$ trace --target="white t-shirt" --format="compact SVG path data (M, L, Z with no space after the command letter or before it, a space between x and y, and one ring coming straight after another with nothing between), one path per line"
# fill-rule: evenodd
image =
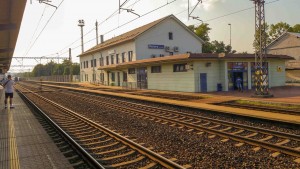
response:
M3 87L5 88L5 93L13 93L13 89L14 81L12 80L7 80L9 79L5 80L3 83Z

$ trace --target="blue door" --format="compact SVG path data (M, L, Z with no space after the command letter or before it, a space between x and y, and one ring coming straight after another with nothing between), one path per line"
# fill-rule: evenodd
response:
M207 92L207 74L205 73L200 73L200 86L201 92Z

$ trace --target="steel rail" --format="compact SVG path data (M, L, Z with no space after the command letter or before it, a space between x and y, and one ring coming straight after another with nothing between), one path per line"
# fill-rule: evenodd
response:
M184 169L184 167L179 165L176 163L152 151L128 139L124 137L119 134L108 129L85 117L75 112L56 103L42 96L32 92L35 95L41 99L54 106L62 111L63 111L77 117L94 126L101 129L103 131L104 131L111 136L112 136L126 145L146 156L152 160L167 168L172 168Z
M21 91L16 88L17 89L19 94L21 94L21 98L31 106L45 118L54 128L60 132L63 137L67 140L75 151L83 158L85 162L87 162L90 167L97 169L105 169L102 165L87 152L74 140L61 128L45 113L35 104Z
M128 103L126 104L136 105L136 109L140 109L140 107L145 107L158 110L160 111L164 111L174 113L176 114L188 116L188 118L198 118L202 120L205 120L224 125L225 123L225 125L237 128L241 128L249 130L255 132L259 131L260 133L264 134L277 136L283 138L293 139L297 141L300 141L300 136L298 135L280 132L253 126L250 126L237 123L220 120L207 117L204 117L187 113L180 112L175 110L170 110L162 108L155 107L138 103L134 103L120 100L114 99L113 98L110 100L114 100L120 103L120 102L122 103L117 105L121 105ZM80 94L88 95L89 94L83 93ZM96 101L91 99L90 99L90 101ZM103 98L106 99L108 98ZM110 103L105 103L108 104Z
M248 109L261 110L273 112L277 112L281 111L284 113L282 114L287 114L300 115L300 111L288 109L276 108L277 109L270 107L258 107L250 105L246 105L237 103L224 102L226 103L220 103L216 105L222 105L232 107L240 107Z
M158 119L163 119L163 120L187 126L187 127L207 132L209 133L218 135L225 138L229 138L240 142L248 143L248 144L266 148L267 149L276 151L280 152L297 157L300 157L300 150L295 149L278 145L258 140L253 139L224 132L213 129L208 128L178 120L160 116L152 113L148 113L144 110L145 111L139 110L137 110L133 108L125 107L121 107L122 104L112 104L105 102L100 102L100 101L87 98L86 100L99 103L103 105L107 105L112 109L113 109L121 111L125 111L125 110L129 113L136 112L140 114L146 114L151 117L154 117Z

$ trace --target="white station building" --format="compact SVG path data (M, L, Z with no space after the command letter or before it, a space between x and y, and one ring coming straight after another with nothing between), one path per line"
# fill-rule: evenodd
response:
M202 54L202 47L203 41L195 33L191 31L179 20L173 14L108 40L88 50L80 55L81 81L95 82L111 86L121 86L131 88L193 92L230 91L236 89L235 81L238 76L243 79L243 85L244 89L251 89L254 85L254 55L248 54ZM285 85L285 61L293 58L285 55L268 55L269 83L269 87L281 86Z

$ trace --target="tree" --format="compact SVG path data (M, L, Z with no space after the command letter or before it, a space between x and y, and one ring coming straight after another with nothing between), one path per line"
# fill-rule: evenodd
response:
M209 34L208 36L210 29L211 31L211 28L207 26L210 25L206 23L202 23L202 24L197 27L193 26L195 25L190 25L187 27L191 30L199 37L205 42L209 42L210 41Z
M292 32L293 30L293 28L288 24L284 22L280 22L276 24L271 24L269 34L268 32L271 42L278 38L279 37L285 32L287 31Z
M300 24L297 24L293 26L292 31L292 32L299 33L300 33Z
M210 42L209 32L211 29L207 23L203 23L197 27L194 26L196 25L190 25L187 27L191 30L199 37L205 42L202 47L202 52L205 53L234 53L237 51L233 50L232 52L232 47L229 45L225 45L223 41L219 41L221 42L215 40L215 41Z
M75 75L80 75L80 65L77 63L73 63L72 66L72 74Z
M269 26L266 22L265 24L265 31L266 45L270 43L271 43L271 39L270 39L269 35L268 31L269 33ZM255 32L253 44L254 49L257 51L258 51L259 47L259 45L257 41L255 40L259 39L259 32Z

